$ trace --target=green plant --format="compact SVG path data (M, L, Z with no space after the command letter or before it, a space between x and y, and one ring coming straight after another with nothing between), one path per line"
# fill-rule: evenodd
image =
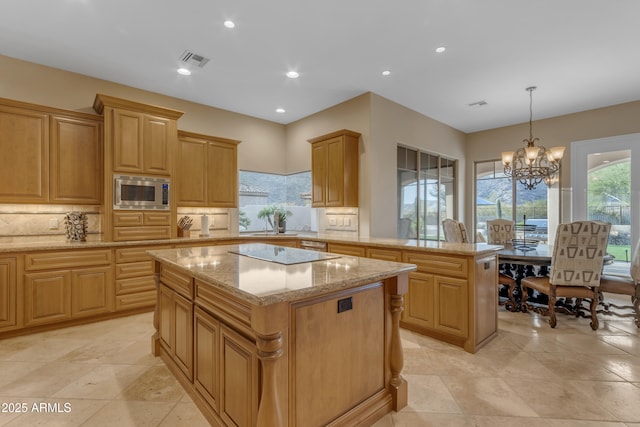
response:
M245 211L241 210L239 212L239 225L242 229L247 230L249 225L251 224L251 220L250 219L247 215Z
M265 207L258 212L258 218L266 220L271 228L274 229L274 222L273 220L275 215L279 216L281 222L286 221L287 217L292 215L292 212L282 205L277 204L273 204Z

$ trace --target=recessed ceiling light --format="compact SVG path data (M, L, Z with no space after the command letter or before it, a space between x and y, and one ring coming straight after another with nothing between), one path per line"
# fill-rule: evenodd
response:
M278 113L285 113L286 110L282 108L277 108L276 111Z
M191 75L191 71L189 69L185 68L178 68L177 71L179 74L184 75L186 76Z
M391 74L391 71L387 70L383 71L382 74L383 76L387 76Z
M441 46L435 49L437 50L434 50L438 53L442 53L447 49L443 46Z
M607 160L603 160L603 163L608 163L611 161Z
M233 21L229 20L225 20L224 22L224 26L227 28L231 29L235 28L235 23Z
M286 73L286 76L289 78L294 79L299 77L299 73L295 71L290 71Z

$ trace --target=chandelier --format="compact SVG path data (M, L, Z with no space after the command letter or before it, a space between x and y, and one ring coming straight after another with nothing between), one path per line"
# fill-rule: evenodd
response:
M558 177L560 168L560 162L564 153L565 147L553 147L549 150L543 146L535 144L540 138L533 138L532 129L532 93L536 86L525 88L529 92L530 100L530 115L529 126L530 134L529 138L522 141L526 143L526 147L520 147L514 152L502 152L502 160L505 175L520 182L527 190L534 190L539 183L544 182L549 186L558 181Z

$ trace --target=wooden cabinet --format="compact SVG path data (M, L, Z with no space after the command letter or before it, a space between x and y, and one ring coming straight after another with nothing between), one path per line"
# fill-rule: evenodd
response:
M340 244L329 242L327 246L327 251L333 253L341 254L350 256L365 257L366 253L366 247L364 246L352 245Z
M29 253L25 256L24 295L24 327L54 323L113 311L113 270L111 264L111 250L89 250Z
M146 250L170 248L167 244L162 246L140 246L115 249L115 311L121 311L151 307L156 304L156 292L153 265L153 260L146 254Z
M409 273L409 288L405 298L405 308L402 314L401 326L463 347L466 351L474 352L497 333L496 256L491 256L475 258L471 256L455 255L438 255L421 252L412 252L406 251L403 255L403 262L416 264L419 270Z
M172 138L172 131L175 132L170 119L120 108L113 111L113 171L140 174L170 175L170 150Z
M21 257L17 256L2 256L0 259L0 331L16 329L22 326L22 311L21 309L22 283L19 270L21 269Z
M159 333L161 342L176 365L189 380L193 382L193 284L191 278L178 271L162 266L160 273L159 305L158 309L159 325Z
M131 241L154 240L169 239L171 236L171 211L143 211L123 210L123 211L113 211L113 241Z
M211 408L215 413L219 413L220 379L220 359L219 354L220 322L200 308L196 306L194 314L194 375L193 380L195 389Z
M49 156L49 114L30 109L3 105L4 101L0 106L0 160L0 203L44 203L48 202Z
M308 140L312 145L312 207L358 207L359 175L359 142L360 134L352 131L343 130Z
M172 176L172 167L171 160L175 154L177 127L177 119L182 116L182 112L165 108L144 104L100 94L94 99L94 109L100 114L104 114L105 128L105 142L108 171L121 172L133 174L143 174Z
M237 207L238 197L237 147L239 141L213 137L183 131L179 131L178 135L180 143L180 160L178 172L178 205L183 206Z
M0 181L7 184L0 187L0 203L45 203L100 204L102 197L102 150L101 137L102 121L100 117L7 100L0 100Z
M102 203L102 121L85 119L60 115L54 115L51 119L51 145L50 154L51 158L50 201L54 203L94 204L98 205Z

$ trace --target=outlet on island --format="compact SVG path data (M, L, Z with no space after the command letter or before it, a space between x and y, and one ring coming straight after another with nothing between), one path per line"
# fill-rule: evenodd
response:
M59 227L59 222L57 218L52 218L50 219L49 220L49 229L58 229Z

